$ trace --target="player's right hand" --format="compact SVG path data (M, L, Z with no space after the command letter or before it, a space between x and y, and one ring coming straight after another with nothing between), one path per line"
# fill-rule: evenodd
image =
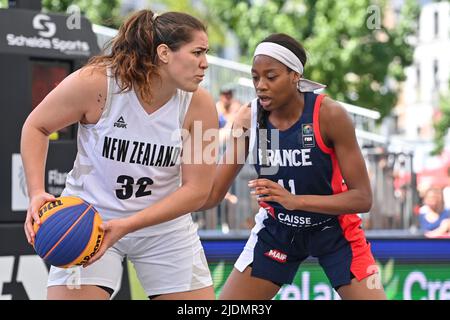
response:
M24 225L24 229L27 240L30 245L34 245L35 233L33 227L33 223L37 223L39 226L40 222L38 212L40 208L44 203L49 202L55 201L57 199L53 195L43 191L38 193L37 193L31 197Z

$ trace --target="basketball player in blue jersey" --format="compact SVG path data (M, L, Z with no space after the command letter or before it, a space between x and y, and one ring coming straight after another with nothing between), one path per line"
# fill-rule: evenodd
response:
M252 231L249 239L221 293L221 299L272 299L283 284L292 283L300 265L308 256L317 257L332 285L343 299L386 299L380 283L378 271L368 243L361 228L361 220L356 213L369 211L371 206L371 189L364 161L357 142L352 122L345 110L340 104L323 95L317 95L313 91L325 86L302 78L306 57L304 49L296 40L284 34L274 34L262 41L256 48L252 68L252 76L258 98L248 105L241 108L234 123L235 133L223 159L216 172L213 188L204 209L214 206L222 199L243 164L239 159L240 151L239 146L245 145L246 155L253 155L258 178L248 184L259 199L260 209L255 218L256 224ZM251 133L243 135L235 134L242 129Z
M48 299L107 299L119 289L122 272L122 262L125 256L133 263L140 281L148 296L157 299L215 299L212 281L203 250L190 214L206 201L212 185L214 168L195 153L202 153L206 146L212 147L210 141L194 145L195 137L183 133L193 133L194 123L201 123L202 130L218 129L217 114L212 97L199 86L207 68L208 39L204 24L188 14L169 12L158 16L149 10L142 10L131 16L122 26L112 42L111 52L93 58L87 66L69 76L43 100L41 104L30 114L23 127L21 150L26 173L30 203L24 227L29 243L35 240L31 221L40 222L36 211L44 202L55 199L44 191L44 170L49 134L78 121L78 154L62 195L79 197L90 203L98 210L104 221L105 238L98 252L85 266L70 270L51 267L48 282Z

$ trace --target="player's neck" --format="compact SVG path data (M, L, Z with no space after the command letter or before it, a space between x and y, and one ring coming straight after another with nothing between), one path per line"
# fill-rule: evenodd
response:
M287 121L288 122L297 121L300 117L304 109L304 95L298 91L298 94L295 94L293 98L288 100L290 101L287 104L283 105L276 109L271 112L270 118L277 122L283 122Z
M151 101L143 101L142 97L138 93L138 97L142 105L147 112L151 113L158 109L164 105L172 98L176 91L176 86L164 80L164 74L159 77L153 76L151 80L151 87L149 88L152 97Z

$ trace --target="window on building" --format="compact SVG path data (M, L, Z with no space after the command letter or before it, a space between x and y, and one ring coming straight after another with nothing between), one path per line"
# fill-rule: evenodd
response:
M439 31L439 13L440 12L436 11L434 13L434 36L437 37L438 37Z
M420 99L421 80L421 73L420 64L416 64L416 90L418 99Z
M433 63L433 70L434 88L435 90L439 90L439 64L437 59L435 59Z

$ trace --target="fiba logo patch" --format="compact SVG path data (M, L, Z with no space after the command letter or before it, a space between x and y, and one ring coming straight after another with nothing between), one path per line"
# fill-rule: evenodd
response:
M302 127L302 134L305 135L312 135L313 133L313 128L312 124L303 124Z
M314 134L313 124L302 124L301 143L303 147L304 148L308 148L315 147L315 143Z

